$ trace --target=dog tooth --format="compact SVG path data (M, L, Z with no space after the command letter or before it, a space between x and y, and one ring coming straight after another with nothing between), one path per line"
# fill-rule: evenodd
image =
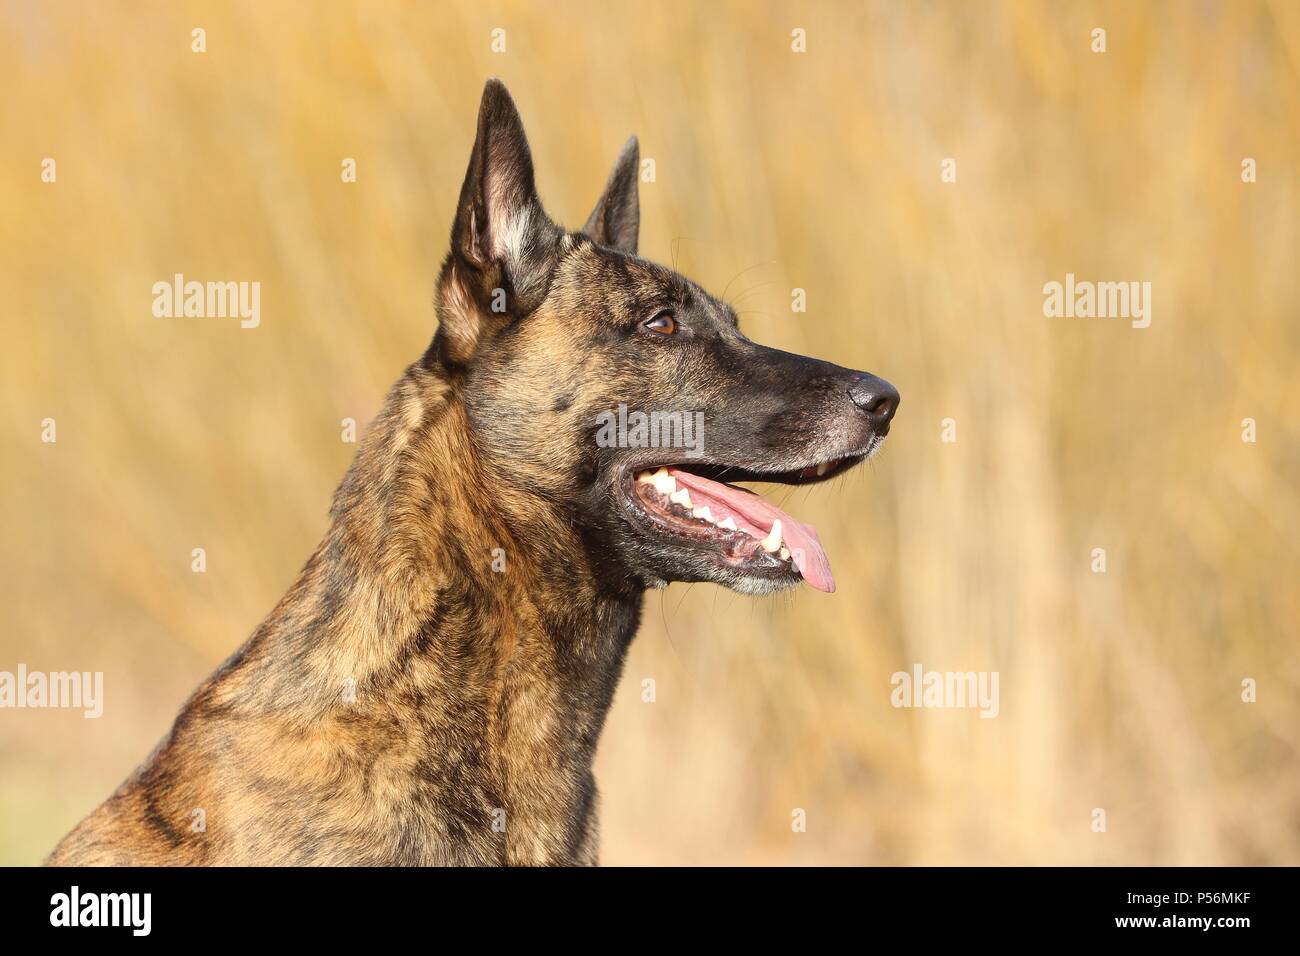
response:
M647 483L654 484L654 480L650 471L646 470L638 473L635 480L639 483Z
M710 508L707 506L701 506L693 510L693 515L695 518L707 521L711 523L714 521Z
M664 495L671 495L676 489L676 481L668 472L665 468L661 468L652 475L652 481L657 491Z
M816 465L816 473L819 477L824 475L832 467L832 463L826 462Z
M732 517L728 516L717 523L718 527L730 531L737 531L737 525Z
M779 555L782 560L789 560L791 553L788 548L784 547L780 547Z
M692 503L687 488L682 488L670 494L670 501L683 506L688 510L692 508Z
M782 544L780 519L775 519L768 535L761 543L762 548L766 551L770 553L778 551Z

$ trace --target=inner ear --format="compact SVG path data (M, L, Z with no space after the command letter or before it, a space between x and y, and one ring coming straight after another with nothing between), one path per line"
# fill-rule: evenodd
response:
M639 226L639 197L638 192L639 148L638 139L634 136L627 141L616 162L601 196L581 231L598 243L629 254L637 253Z
M505 289L513 312L530 308L545 284L559 230L546 216L535 187L532 157L519 113L504 85L494 78L486 84L481 102L475 141L452 230L452 250L477 279L478 297L486 301L497 289ZM495 303L488 304L492 311L499 311Z

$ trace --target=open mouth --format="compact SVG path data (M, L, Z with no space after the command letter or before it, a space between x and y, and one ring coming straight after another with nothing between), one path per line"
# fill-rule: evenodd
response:
M829 562L814 528L792 517L753 492L736 486L729 481L764 481L795 485L816 483L835 476L869 456L860 453L783 472L767 472L709 464L666 465L629 473L626 494L641 524L680 547L707 554L717 564L750 577L793 582L800 578L819 591L834 592L835 585Z

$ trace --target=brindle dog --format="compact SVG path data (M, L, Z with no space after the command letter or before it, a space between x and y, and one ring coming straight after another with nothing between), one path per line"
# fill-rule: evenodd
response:
M648 590L673 581L710 581L759 595L805 582L832 591L829 567L813 530L722 479L795 483L821 482L867 458L883 440L899 399L893 387L871 375L759 346L742 336L734 310L679 274L637 257L639 160L636 139L628 141L586 226L573 233L553 223L540 205L522 122L504 85L490 80L482 97L477 133L436 295L439 327L426 353L395 383L335 496L328 532L283 599L239 650L199 687L152 756L54 849L51 864L591 864L598 858L593 754ZM598 420L618 407L704 416L703 455L690 458L639 441L597 442Z

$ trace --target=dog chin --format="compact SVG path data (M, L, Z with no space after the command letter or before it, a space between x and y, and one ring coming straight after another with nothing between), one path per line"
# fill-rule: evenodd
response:
M737 593L749 596L765 596L796 588L801 584L801 579L796 576L771 577L720 570L703 578L698 577L689 579L694 582L714 583L727 588Z
M738 593L750 596L766 596L798 587L801 582L799 578L780 578L776 579L760 577L749 575L737 575L715 582L725 586Z
M739 568L722 567L707 561L688 560L684 562L672 559L642 574L642 582L647 589L664 589L670 583L708 583L720 585L740 594L751 596L764 596L796 588L803 582L797 574L764 575L752 573Z
M664 589L673 581L685 583L714 583L746 596L765 596L796 588L801 582L797 579L772 579L740 574L703 578L672 577L668 579L652 575L647 576L642 580L647 589Z

